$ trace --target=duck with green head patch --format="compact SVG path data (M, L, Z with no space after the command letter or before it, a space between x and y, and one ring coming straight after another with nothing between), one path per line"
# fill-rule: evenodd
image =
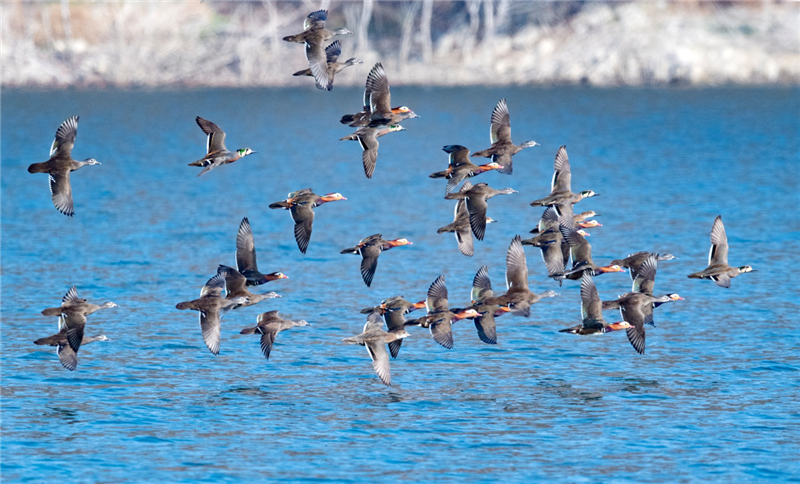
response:
M198 125L207 136L207 154L201 159L188 164L191 166L196 166L203 167L203 170L197 175L200 176L217 167L225 164L232 163L246 156L257 152L249 148L238 149L232 152L227 150L225 143L225 132L212 122L197 116L196 121Z

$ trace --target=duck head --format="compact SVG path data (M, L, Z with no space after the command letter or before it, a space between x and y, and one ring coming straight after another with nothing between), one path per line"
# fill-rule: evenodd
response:
M617 322L609 324L606 330L607 331L614 331L619 330L626 329L631 327L630 323L629 323L625 321L620 321L622 322Z
M596 193L592 190L586 190L579 193L581 199L597 196L601 195Z
M755 272L755 269L748 265L743 266L739 267L738 266L739 273Z
M527 141L521 145L519 145L523 148L527 148L537 146L541 146L540 144L534 141Z
M597 272L601 273L616 272L626 272L625 270L618 265L614 264L615 265L611 265L603 267L599 267L597 271Z
M352 32L346 28L338 28L333 32L335 36L336 35L341 35L352 34Z
M601 215L599 214L594 211L585 211L580 214L580 215L583 219L584 220L599 216Z
M261 295L265 298L281 298L282 296L277 293L273 291L269 291L269 292L264 293Z
M505 167L504 166L500 164L495 162L492 162L487 164L479 166L478 169L479 173L486 172L492 170L497 170L502 169Z
M249 148L246 148L242 149L238 149L237 152L240 158L257 152Z
M595 220L588 220L583 222L579 222L577 225L582 228L602 227L602 224L601 224Z
M391 249L391 247L395 247L409 245L413 245L413 243L404 238L400 238L398 239L392 240L387 242L387 244Z
M493 219L492 218L487 216L486 219L486 224L493 223L497 222L497 220Z
M311 326L309 325L311 324L304 320L301 320L299 321L294 322L295 327L296 326Z
M102 309L105 309L117 307L119 306L115 303L110 301L106 301L108 302L104 302L101 306Z
M350 66L358 64L362 64L363 62L362 60L355 58L349 58L345 63L345 65Z
M267 274L266 277L268 281L280 279L288 279L289 277L281 272L272 272L274 273Z
M391 112L395 114L406 114L408 118L415 118L419 117L419 116L406 106L400 106L391 109Z
M101 163L95 159L93 158L89 158L85 160L84 160L83 164L86 165L100 165Z
M343 196L337 192L334 193L330 193L320 197L320 202L317 203L320 204L318 203L323 203L341 200L348 200Z
M658 261L666 261L673 260L677 259L677 257L671 254L667 253L668 254L657 254L657 257Z
M671 293L666 295L671 301L684 300L684 298L680 296L676 293Z
M408 337L411 335L405 330L400 330L393 333L396 335L397 339L400 339Z
M575 232L581 235L581 236L586 237L590 236L591 234L582 229L580 229Z
M472 308L467 308L456 314L455 315L455 319L469 319L473 318L478 317L482 314L478 312L478 311Z
M555 297L560 295L560 294L553 290L550 290L546 291L539 296L543 297Z

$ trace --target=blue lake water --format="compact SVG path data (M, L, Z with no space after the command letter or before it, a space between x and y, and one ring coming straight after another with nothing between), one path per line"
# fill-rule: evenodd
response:
M533 479L578 482L800 481L800 334L797 330L798 286L791 271L799 262L800 89L795 88L643 89L527 88L393 88L393 103L408 105L422 117L404 122L407 131L383 137L374 179L364 178L359 144L337 139L353 131L337 119L360 108L360 90L338 88L329 93L308 89L130 91L2 91L2 476L5 481L153 482L310 481L529 482ZM592 189L602 195L576 204L576 210L596 210L603 227L591 230L595 262L606 262L639 250L670 252L680 259L659 264L656 293L677 292L686 299L657 309L657 328L647 330L647 354L637 355L622 333L584 339L556 331L580 320L579 284L568 280L561 289L547 276L537 248L527 248L531 290L558 289L560 296L535 305L530 318L506 316L498 320L498 346L481 344L470 321L455 323L455 349L439 347L425 329L413 328L392 368L392 389L378 382L364 348L342 344L341 339L360 332L365 318L357 311L396 294L419 301L437 275L445 273L452 306L467 305L472 276L485 263L496 289L504 288L505 253L514 234L527 234L542 213L528 202L548 194L554 155L561 144L568 145L574 190ZM496 219L471 259L460 254L451 234L437 234L435 229L452 221L453 202L443 200L444 182L427 176L447 166L443 145L462 144L475 151L488 147L489 114L500 97L508 97L514 142L532 139L542 144L516 155L512 177L490 172L474 180L520 191L490 200L489 215ZM195 311L176 311L175 303L193 299L220 263L234 265L235 234L243 216L251 221L261 270L282 271L291 277L255 289L279 291L284 297L232 312L223 319L221 354L215 358L203 344ZM40 315L74 285L90 302L115 301L120 306L91 315L86 333L107 335L111 341L82 348L77 372L63 370L52 348L32 345L32 340L55 332L56 320ZM67 218L52 208L46 175L26 173L29 163L45 161L57 126L70 115L81 115L74 157L103 163L71 174L76 216ZM318 207L308 254L297 251L289 214L266 206L306 186L321 194L340 191L348 200ZM731 265L751 264L758 272L738 276L729 290L685 276L706 266L711 224L721 213L729 236ZM228 149L249 147L259 152L197 178L198 168L185 166L205 154L205 137L193 120L199 114L225 129ZM338 252L377 232L414 243L383 254L371 289L359 277L359 257ZM237 334L271 308L313 325L279 334L269 362L261 356L257 337ZM602 298L609 299L630 290L628 274L607 274L595 279Z

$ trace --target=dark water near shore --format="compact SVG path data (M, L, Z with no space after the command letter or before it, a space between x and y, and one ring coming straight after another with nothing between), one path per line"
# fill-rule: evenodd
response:
M339 116L360 107L360 91L299 89L138 92L2 92L2 476L5 481L153 482L308 481L528 482L532 479L578 482L800 481L800 371L797 291L800 131L798 89L431 89L393 88L394 103L410 105L422 118L404 122L407 131L382 138L375 178L364 179L358 143L336 141L352 130L337 123ZM364 348L342 344L340 339L360 332L364 319L358 310L395 294L419 301L438 274L446 274L452 306L466 304L473 274L486 263L496 290L503 287L505 252L512 237L532 229L542 211L527 204L548 193L554 155L561 143L568 146L575 190L592 189L602 195L582 202L575 209L598 211L603 227L591 230L595 261L605 262L641 249L672 253L680 259L660 264L656 292L679 292L686 300L660 307L647 337L647 355L636 355L622 333L583 339L556 332L580 319L578 285L569 281L561 288L547 278L538 251L527 251L532 290L558 289L561 296L535 305L531 318L499 318L497 347L480 343L469 320L455 324L455 349L440 348L425 330L413 328L392 368L393 388L380 385ZM437 235L435 229L452 221L453 202L443 200L444 183L426 176L447 166L442 144L462 144L475 151L488 147L489 114L500 97L508 97L515 142L533 139L543 144L515 156L513 177L488 172L475 180L520 191L490 200L489 215L497 219L471 259L459 254L451 234ZM261 270L286 272L290 278L257 289L279 291L284 297L232 312L222 321L222 354L213 357L203 345L195 312L176 311L175 303L194 298L219 263L234 265L235 233L243 216L252 223ZM121 307L95 313L87 325L87 334L105 333L112 341L81 348L78 371L64 371L51 349L32 345L34 339L54 333L56 322L39 311L56 304L73 283L91 302L114 301ZM94 157L103 164L72 173L76 217L66 218L53 209L45 176L26 173L28 164L45 160L57 126L70 115L81 115L74 158ZM297 251L289 215L266 206L305 186L319 193L340 192L349 199L319 207L308 254ZM685 276L705 267L712 220L721 213L729 236L731 265L752 264L759 272L741 275L728 290ZM258 153L196 179L199 170L185 165L203 155L206 139L193 120L199 114L226 129L228 149L248 146ZM359 277L359 258L338 252L375 232L415 243L383 254L371 289ZM260 355L257 337L237 334L270 308L314 325L280 334L269 362ZM609 299L630 289L627 274L608 274L596 279L601 296Z

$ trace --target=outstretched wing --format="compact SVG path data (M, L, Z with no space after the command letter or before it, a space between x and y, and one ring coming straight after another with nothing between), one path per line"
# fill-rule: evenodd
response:
M50 153L51 157L57 153L64 157L71 157L71 153L77 133L79 116L73 116L66 119L59 127L55 135L55 138L51 146Z

